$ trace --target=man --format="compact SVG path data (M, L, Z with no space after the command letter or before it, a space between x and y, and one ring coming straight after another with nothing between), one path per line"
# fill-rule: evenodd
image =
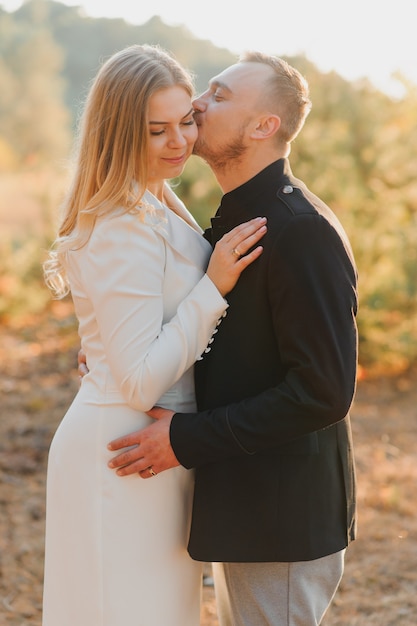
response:
M345 549L355 535L355 474L348 412L354 396L357 363L356 296L356 270L348 239L333 212L292 175L288 159L291 143L301 129L311 106L305 81L296 70L280 59L252 52L212 80L208 90L194 102L199 133L195 152L210 164L225 195L208 234L214 244L227 231L245 220L262 214L269 220L261 257L242 274L236 287L228 296L229 310L195 369L198 413L186 414L155 408L149 413L158 420L145 430L123 437L109 445L111 451L134 445L114 458L109 464L122 476L138 472L146 479L179 464L195 470L195 491L189 551L193 558L213 563L221 626L307 626L319 624L337 589L342 574Z

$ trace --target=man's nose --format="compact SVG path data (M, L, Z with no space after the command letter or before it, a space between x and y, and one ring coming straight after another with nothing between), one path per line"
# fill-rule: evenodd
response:
M205 94L201 94L201 95L195 98L192 103L193 107L196 111L200 112L204 111L206 107L205 98Z

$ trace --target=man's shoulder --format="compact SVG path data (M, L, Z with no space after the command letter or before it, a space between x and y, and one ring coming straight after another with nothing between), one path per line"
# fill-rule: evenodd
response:
M339 219L329 206L322 200L308 189L306 185L301 181L294 179L278 187L276 194L276 202L280 209L277 213L278 220L275 223L281 233L291 224L296 228L299 233L311 231L312 220L320 225L321 233L327 233L330 238L339 238L350 256L353 264L353 255L348 237ZM271 219L269 223L272 228L275 220Z
M279 186L276 192L276 197L281 205L290 216L296 216L306 214L320 214L324 211L330 209L318 197L311 193L305 185L300 181L295 182L290 182Z

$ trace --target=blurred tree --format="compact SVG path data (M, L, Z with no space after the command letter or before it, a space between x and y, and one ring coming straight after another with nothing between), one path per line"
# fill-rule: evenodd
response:
M63 157L67 154L70 138L70 115L62 100L64 83L61 76L62 62L62 52L45 26L45 16L47 12L47 3L42 0L33 0L25 6L28 12L26 20L17 20L10 14L4 12L0 14L0 136L3 142L11 146L20 163L30 164Z
M297 67L302 68L310 83L313 108L304 129L295 143L291 160L295 174L307 182L312 190L328 202L342 221L351 239L359 269L359 284L360 304L359 319L361 363L375 372L379 370L398 372L417 362L417 129L416 122L417 87L403 82L407 94L400 100L395 100L378 91L366 80L351 84L334 73L322 74L304 59L290 60Z
M404 97L393 99L375 89L368 80L350 83L334 72L323 73L304 56L286 57L309 80L313 107L304 129L293 145L291 159L294 174L305 181L313 192L324 199L341 219L352 242L359 269L359 297L360 362L365 368L374 372L399 372L417 363L417 127L416 123L417 87L398 75L404 89ZM196 74L197 92L205 89L208 80L237 59L231 52L195 38L184 26L169 26L156 16L138 27L119 19L95 19L86 17L78 7L70 7L51 0L27 0L20 9L11 14L0 9L0 165L46 158L62 152L68 138L68 115L61 102L66 82L65 100L73 122L93 77L102 61L117 50L134 43L154 43L168 49L187 67ZM208 226L222 194L208 165L193 156L176 186L179 194L203 227Z
M64 53L63 74L67 80L66 102L72 113L75 120L89 87L91 81L103 61L117 51L129 45L145 43L160 45L175 55L179 61L196 75L196 86L198 91L205 88L209 78L235 60L235 56L228 50L218 48L210 42L197 39L183 26L168 26L156 15L143 25L133 25L122 19L94 18L87 17L78 6L67 6L53 0L28 0L13 14L16 20L26 22L32 19L33 5L40 2L47 6L43 19L44 27L49 31Z

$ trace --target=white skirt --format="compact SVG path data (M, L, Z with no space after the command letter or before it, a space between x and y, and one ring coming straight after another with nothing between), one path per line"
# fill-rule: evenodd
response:
M89 397L88 386L84 384L57 430L50 448L48 468L43 626L198 626L200 622L201 564L192 560L186 551L192 503L193 472L179 466L147 480L138 476L120 477L106 466L112 455L105 446L113 439L143 427L153 420L121 403L99 405ZM195 410L193 393L180 406L170 407L176 410Z

